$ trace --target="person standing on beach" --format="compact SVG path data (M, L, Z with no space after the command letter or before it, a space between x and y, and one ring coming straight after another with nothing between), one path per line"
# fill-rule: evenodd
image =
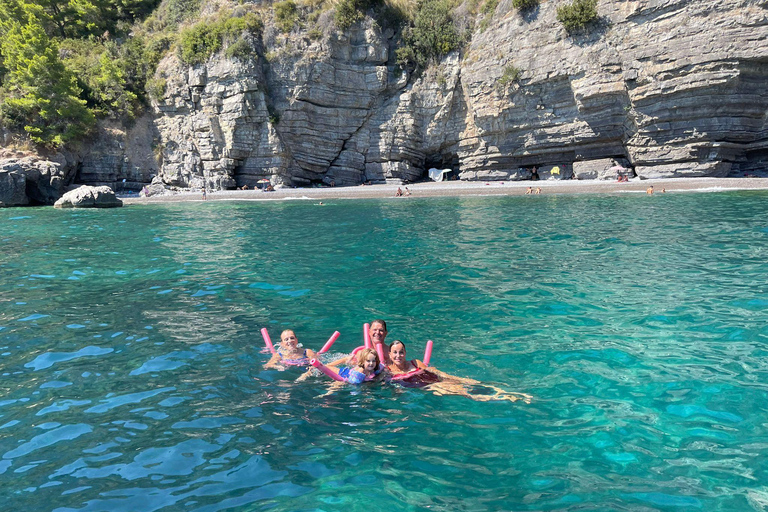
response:
M205 183L204 182L202 189L202 198L203 200L207 200L207 187Z
M531 174L531 178L529 178L533 181L538 181L540 178L538 172L537 167L534 166L532 169Z

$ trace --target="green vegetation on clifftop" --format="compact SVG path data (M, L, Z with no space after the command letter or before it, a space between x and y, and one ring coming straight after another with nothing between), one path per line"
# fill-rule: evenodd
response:
M418 5L417 11L411 25L403 31L403 46L396 50L397 61L401 66L422 69L426 68L430 61L434 61L454 50L458 49L463 43L463 39L453 20L452 13L452 5L450 0L421 0Z
M239 42L244 33L255 35L259 34L264 28L260 18L252 13L248 13L241 17L229 17L225 15L214 20L201 22L181 32L180 53L181 60L188 64L199 64L204 62L211 56L219 51L225 44L236 45L237 52L233 52L232 56L242 56L244 50Z

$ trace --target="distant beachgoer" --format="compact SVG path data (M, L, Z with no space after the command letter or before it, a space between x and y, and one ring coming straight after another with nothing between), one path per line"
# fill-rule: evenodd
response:
M405 187L405 196L409 196L411 195L411 191L407 188L409 187Z
M541 178L540 177L538 173L537 167L534 166L532 169L531 174L531 178L529 178L533 181L537 181Z
M266 188L265 190L268 192L274 191L275 190L273 186L270 183Z
M535 194L541 194L541 188L539 187L537 187L535 191Z
M424 370L423 373L399 382L407 387L421 387L439 396L450 395L464 396L477 401L493 401L508 400L514 402L520 400L530 403L531 396L523 393L512 393L491 385L486 385L476 380L458 377L444 373L433 367L426 367L422 361L415 359L410 361L406 360L406 351L404 343L397 339L391 345L389 355L392 362L388 367L389 372L394 376L420 369Z
M205 184L204 183L202 190L202 198L203 200L207 200L207 188Z
M653 195L654 191L654 187L653 186L649 186L647 190L646 189L646 194L651 195Z
M301 366L307 365L312 358L316 357L316 353L312 350L299 348L299 344L298 339L293 330L288 329L283 331L280 336L281 341L271 359L265 364L264 368L276 368L280 367L282 363L290 365Z
M666 189L664 188L662 188L661 193L666 193Z
M323 205L325 204L321 201L322 202L317 203L322 206Z
M395 194L395 197L400 197L404 194L399 186Z
M527 187L525 194L528 195L532 194L533 192L532 187Z

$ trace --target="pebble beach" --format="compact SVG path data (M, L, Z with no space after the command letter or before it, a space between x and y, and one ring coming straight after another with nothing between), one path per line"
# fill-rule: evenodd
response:
M268 192L257 190L238 190L207 192L207 200L314 200L382 198L405 199L425 197L526 195L528 188L532 187L532 195L536 195L536 189L541 188L540 195L603 194L644 193L652 186L655 194L690 192L716 192L742 190L768 190L768 178L745 178L679 178L644 180L637 179L626 182L587 180L559 180L503 182L499 181L477 182L450 181L444 182L421 182L407 185L411 196L395 197L398 187L405 191L406 185L389 184L348 187L286 188ZM203 201L201 192L195 191L143 198L133 195L120 196L124 203L131 204L196 201Z

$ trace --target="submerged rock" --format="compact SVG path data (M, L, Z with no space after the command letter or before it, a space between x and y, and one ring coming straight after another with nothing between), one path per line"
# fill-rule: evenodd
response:
M54 207L61 208L107 208L124 206L122 201L116 197L112 189L106 186L93 187L91 186L81 186L76 189L70 191L64 194L54 205Z

